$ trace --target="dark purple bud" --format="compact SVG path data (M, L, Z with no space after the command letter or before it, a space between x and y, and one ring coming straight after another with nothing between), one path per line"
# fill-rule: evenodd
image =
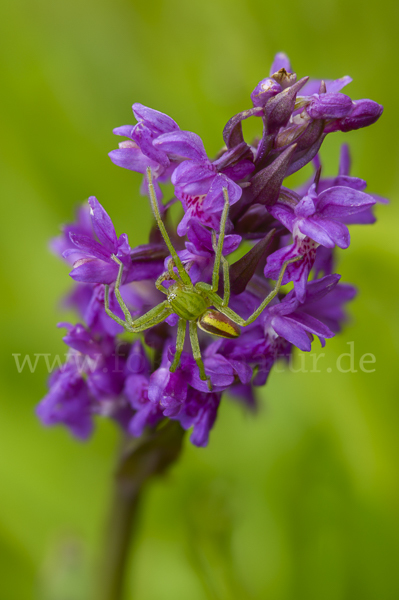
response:
M308 122L305 122L301 125L295 125L282 129L275 139L274 142L274 147L277 149L281 149L295 142L306 130L308 126Z
M179 130L177 123L169 116L163 113L145 106L139 103L135 103L132 107L134 115L139 122L143 122L151 129L158 134L166 133Z
M323 141L325 137L325 130L311 146L306 149L301 151L298 155L294 157L293 161L287 170L286 177L296 172L311 161L315 157L318 152Z
M227 168L236 166L239 162L244 160L249 161L247 160L253 161L253 154L249 146L244 141L234 147L230 150L222 154L217 160L213 161L213 165L216 167L219 172Z
M270 229L271 223L274 221L274 217L269 213L264 205L258 204L251 204L247 209L235 222L235 231L247 239L259 239L265 235Z
M325 123L323 120L317 120L309 123L307 127L301 136L297 138L296 142L297 148L296 155L303 151L306 151L316 143L320 138L322 136ZM295 154L292 160L296 159Z
M294 111L296 95L303 86L305 85L309 78L305 77L290 87L284 90L269 100L265 107L265 113L267 120L267 129L268 133L276 132L281 127L287 124L292 113Z
M223 133L223 138L228 149L230 149L244 141L242 130L242 121L252 116L263 116L263 107L254 107L254 108L244 111L233 116L227 123L224 128Z
M253 103L254 107L264 106L269 99L282 91L282 87L275 79L271 78L267 78L258 83L251 95L251 99Z
M291 161L292 156L297 148L294 143L283 152L269 165L252 177L250 191L253 196L253 203L263 204L270 207L277 201L282 183L286 175L288 167Z
M340 93L330 93L326 94L315 94L306 108L306 111L312 119L336 119L346 117L352 109L352 102L350 98L344 94Z
M365 99L352 102L353 108L349 115L342 119L333 122L327 125L325 131L327 133L340 130L340 131L345 132L362 128L370 125L376 122L383 112L383 106L371 100Z
M232 293L237 295L242 293L253 276L262 257L265 257L268 249L271 243L276 230L274 228L272 231L255 245L240 259L230 266L230 283Z

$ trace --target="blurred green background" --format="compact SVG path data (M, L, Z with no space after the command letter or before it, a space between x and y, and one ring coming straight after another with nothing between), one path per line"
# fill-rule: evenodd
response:
M148 204L138 193L140 176L113 166L106 154L117 145L111 128L134 121L130 106L137 101L172 115L181 127L200 134L211 157L221 147L223 124L237 111L250 107L249 94L260 79L266 77L275 52L285 50L299 76L335 78L349 73L355 80L347 89L352 98L371 98L386 106L381 121L367 130L328 136L321 153L328 173L335 174L340 143L348 140L354 157L353 174L368 180L369 190L391 198L391 205L377 207L378 224L368 227L352 227L352 246L340 256L339 272L361 290L350 307L351 321L342 334L328 342L318 373L274 372L261 396L261 408L257 416L247 415L235 402L224 400L207 450L186 445L183 457L164 480L154 482L146 494L128 575L129 598L144 600L264 600L395 600L399 597L398 367L399 335L398 304L399 153L397 107L398 3L388 0L373 3L356 0L310 0L277 2L254 0L85 1L15 0L1 4L0 29L2 92L0 96L1 148L1 308L0 503L0 600L86 600L103 528L118 434L112 423L100 421L92 441L82 445L61 428L45 430L34 417L34 406L45 393L47 373L42 362L33 374L26 369L19 375L12 354L54 353L66 351L55 323L67 317L56 303L69 286L68 267L48 252L47 243L62 223L72 220L74 205L95 194L112 216L118 232L128 232L131 243L145 243L151 220ZM348 342L354 342L356 373L339 373L336 358L349 349ZM375 373L361 372L358 359L367 352L376 355Z

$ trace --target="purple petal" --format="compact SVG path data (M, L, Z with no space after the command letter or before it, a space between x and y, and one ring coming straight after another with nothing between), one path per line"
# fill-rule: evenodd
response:
M105 261L109 261L113 250L109 250L103 246L98 242L87 236L76 234L72 232L70 234L70 238L73 244L80 250L84 252L88 255ZM73 249L68 249L70 250L65 251L65 258L73 253Z
M306 217L310 216L314 214L316 210L315 204L311 195L307 195L302 198L295 208L295 213L297 217Z
M234 181L238 181L247 177L254 171L255 165L249 160L243 160L236 164L237 165L227 167L222 170L222 173Z
M328 93L337 93L347 85L352 82L352 78L351 77L347 75L335 80L330 80L332 81L327 80L326 83L326 88Z
M270 78L266 78L259 82L251 94L251 98L254 107L264 106L268 99L281 92L282 89L280 84L274 79Z
M156 131L160 134L171 132L179 129L179 127L173 119L167 115L163 113L145 106L139 103L135 103L132 107L134 115L138 121L143 121L155 131Z
M215 176L217 172L209 161L195 162L187 160L177 166L172 175L171 180L174 185L184 185L195 182L206 180Z
M317 205L317 211L323 218L328 217L336 219L345 217L362 211L374 205L377 201L370 195L349 187L341 186L335 186L320 193Z
M310 104L306 107L306 111L312 119L335 119L342 118L349 114L352 108L352 99L345 95L340 93L328 93L324 94L315 94L312 98Z
M319 279L313 281L308 283L306 295L306 303L318 301L335 288L339 281L341 276L337 274L331 274Z
M302 312L297 312L289 317L291 321L293 320L301 326L305 330L314 335L324 338L329 338L334 337L334 333L325 325L317 319L309 314Z
M353 102L353 108L349 115L343 118L344 119L335 120L327 124L324 132L327 133L339 130L345 132L354 130L371 125L377 121L383 112L383 106L371 100L365 99L364 99Z
M300 232L309 237L318 243L326 247L334 247L334 242L331 238L329 234L325 231L324 222L316 218L311 219L302 219L297 222Z
M161 165L166 168L169 166L170 162L167 154L163 151L154 147L153 142L155 139L156 134L143 123L138 123L134 128L132 134L133 139L138 145L143 154L150 158L153 162Z
M264 270L264 274L266 278L277 280L283 264L285 261L295 257L299 255L299 253L296 244L292 244L292 245L282 248L267 257L267 262ZM288 274L288 268L284 274L282 282L283 286L290 281ZM288 266L290 267L299 263L293 263L293 265Z
M344 250L350 245L350 235L347 227L342 223L335 221L314 217L302 220L299 224L299 228L301 232L322 245L329 248L333 247L334 243Z
M77 261L77 266L73 268L70 274L71 278L79 282L111 284L116 281L118 270L118 266L114 263L110 264L98 259L88 259Z
M368 208L363 211L355 214L350 215L339 220L345 224L348 225L365 225L374 224L377 220L374 214L372 208Z
M204 211L210 210L212 212L216 212L223 209L224 203L223 188L227 189L230 206L237 202L241 198L242 192L242 188L230 179L219 173L214 179L207 195L204 201L203 206Z
M185 158L200 161L204 161L208 160L202 140L197 134L187 131L176 131L178 132L167 133L159 136L153 143L155 147L159 148L168 153Z
M281 52L280 52L275 55L270 71L270 76L277 72L281 69L285 69L287 72L292 73L292 68L288 57L285 53Z
M270 207L270 212L273 216L275 218L281 222L289 231L293 231L294 222L296 217L295 216L294 209L289 205L283 202L277 202L274 206Z
M113 134L121 136L131 138L132 136L133 125L125 125L113 129Z
M125 148L121 148L111 151L108 155L114 164L123 168L144 174L148 166L155 168L159 165L148 157L144 155L138 147L127 147Z
M117 242L118 242L114 227L111 219L102 206L94 196L91 196L88 201L91 209L90 211L94 231L99 240L105 247L113 252L117 252Z
M276 333L303 351L311 351L311 339L304 329L294 320L287 317L276 316L272 320L272 327Z
M336 80L324 80L326 85L326 89L328 93L336 93L338 92L352 81L352 78L348 76L344 76ZM311 96L314 94L319 92L321 80L315 80L311 79L304 87L302 91L302 96Z

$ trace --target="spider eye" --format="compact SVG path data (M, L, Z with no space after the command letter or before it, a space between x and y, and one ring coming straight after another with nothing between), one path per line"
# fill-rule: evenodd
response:
M239 326L229 318L218 311L211 309L202 314L197 323L200 328L201 329L211 334L221 337L230 338L230 339L239 337L241 331Z

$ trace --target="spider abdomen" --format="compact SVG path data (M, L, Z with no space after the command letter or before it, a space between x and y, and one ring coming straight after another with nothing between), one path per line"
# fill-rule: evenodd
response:
M240 336L241 330L237 324L228 317L217 310L213 309L207 309L200 317L197 322L198 326L203 330L214 335L232 339Z
M169 287L167 296L169 304L175 313L180 317L189 321L193 321L196 320L205 312L209 305L203 295L197 292L191 287L180 284L174 284Z

